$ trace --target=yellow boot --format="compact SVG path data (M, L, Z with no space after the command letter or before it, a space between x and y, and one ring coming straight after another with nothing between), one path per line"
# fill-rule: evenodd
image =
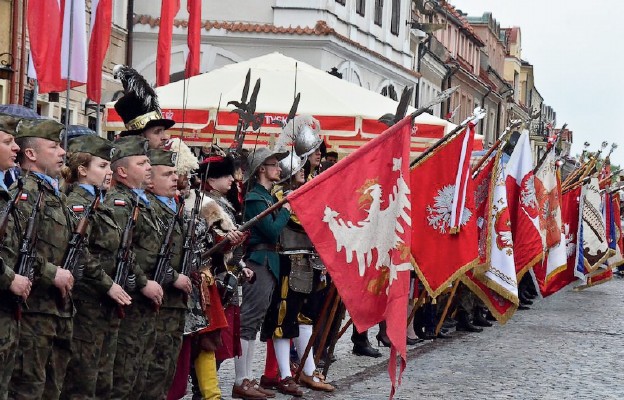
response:
M201 350L195 361L195 370L199 387L204 400L221 400L221 393L218 380L216 365L215 353L212 351L209 352Z

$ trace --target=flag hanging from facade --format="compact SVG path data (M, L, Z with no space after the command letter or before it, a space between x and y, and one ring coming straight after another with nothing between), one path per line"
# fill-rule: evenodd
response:
M539 222L541 233L543 240L543 245L545 250L553 248L559 245L561 237L561 227L562 223L561 218L560 201L561 191L556 162L555 146L548 152L543 162L535 174L535 191L537 199L539 215Z
M112 0L92 0L91 11L90 33L88 53L88 69L87 92L87 97L98 104L101 103L102 75L103 64L109 45L112 26Z
M409 149L412 120L407 117L333 167L290 194L288 200L327 268L338 291L358 331L363 331L383 320L387 321L387 333L392 343L389 370L393 388L390 397L394 394L396 371L396 352L402 357L401 374L405 366L407 305L409 292L410 272L413 268L410 255L410 243L412 236L410 209L410 187L406 178L409 172Z
M506 166L506 181L508 205L510 214L512 233L514 244L514 254L516 271L518 280L532 267L541 260L543 255L542 240L540 232L538 204L534 181L532 154L529 139L529 134L525 131L520 136L513 152Z
M505 178L501 161L502 151L499 151L475 177L475 209L479 234L479 242L480 266L466 273L462 280L484 303L499 322L504 323L509 320L517 308L519 303L514 259L513 240L511 229L511 224L507 202Z
M416 266L417 275L430 295L435 298L452 282L479 263L477 226L474 211L474 193L469 165L474 133L474 124L470 123L463 131L436 148L414 165L410 173L411 187L419 189L412 192L412 253Z
M187 10L189 14L188 31L187 41L189 50L186 62L185 74L185 78L189 78L199 74L200 72L201 37L201 16L202 0L187 0Z
M171 54L173 27L174 19L180 8L180 0L162 0L161 5L161 11L158 36L156 66L156 86L162 86L168 84L170 81L170 74Z
M85 0L67 0L61 3L57 0L42 0L35 5L31 4L27 11L27 19L31 56L34 66L28 76L38 80L39 93L59 92L67 89L67 83L68 71L72 87L81 85L87 82L87 52ZM71 29L72 31L72 38L71 45L69 39Z

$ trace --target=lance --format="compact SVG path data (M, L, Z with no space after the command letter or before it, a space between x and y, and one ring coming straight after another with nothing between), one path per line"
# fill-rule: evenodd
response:
M433 106L443 102L449 98L454 93L459 89L459 86L455 86L444 91L427 103L412 113L410 116L413 119L420 115L424 114L426 112Z
M478 108L474 110L474 114L465 120L459 125L446 135L435 143L418 157L410 163L410 167L412 167L429 156L432 153L440 147L445 144L452 139L467 126L470 122L479 120L485 117L485 112L482 108Z
M67 150L68 144L68 136L67 134L70 122L69 120L70 112L70 102L71 80L72 53L73 43L73 31L74 27L73 25L74 3L72 0L70 3L69 28L69 42L68 47L67 70L67 80L66 97L65 120L65 133L63 136L63 148ZM67 153L64 153L63 158L64 165L67 161ZM34 100L36 104L36 97Z

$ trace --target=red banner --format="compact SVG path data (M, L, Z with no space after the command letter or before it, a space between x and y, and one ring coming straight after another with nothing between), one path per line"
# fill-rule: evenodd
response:
M168 84L170 81L171 50L172 42L173 24L175 16L178 12L180 7L180 0L162 0L161 7L161 13L159 27L157 50L156 67L156 86L162 86Z

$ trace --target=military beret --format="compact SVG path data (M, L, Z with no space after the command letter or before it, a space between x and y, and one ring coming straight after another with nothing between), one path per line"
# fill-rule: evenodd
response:
M0 130L9 134L14 135L16 134L16 128L20 120L19 118L16 118L12 116L4 114L0 114Z
M149 145L148 140L140 136L128 136L116 140L113 144L117 150L113 156L111 161L116 161L123 158L131 156L140 156L148 154L148 149Z
M68 151L73 152L89 153L94 156L99 157L108 161L111 161L116 151L115 145L111 142L103 138L96 135L81 135L70 140L68 146Z
M16 128L16 138L35 137L46 139L59 143L62 141L64 130L64 126L58 122L50 119L39 119L35 120L25 119L21 119Z
M154 166L163 165L161 166L175 167L177 159L177 153L176 152L160 150L161 149L153 149L155 150L150 150L148 155L150 160L150 164Z

